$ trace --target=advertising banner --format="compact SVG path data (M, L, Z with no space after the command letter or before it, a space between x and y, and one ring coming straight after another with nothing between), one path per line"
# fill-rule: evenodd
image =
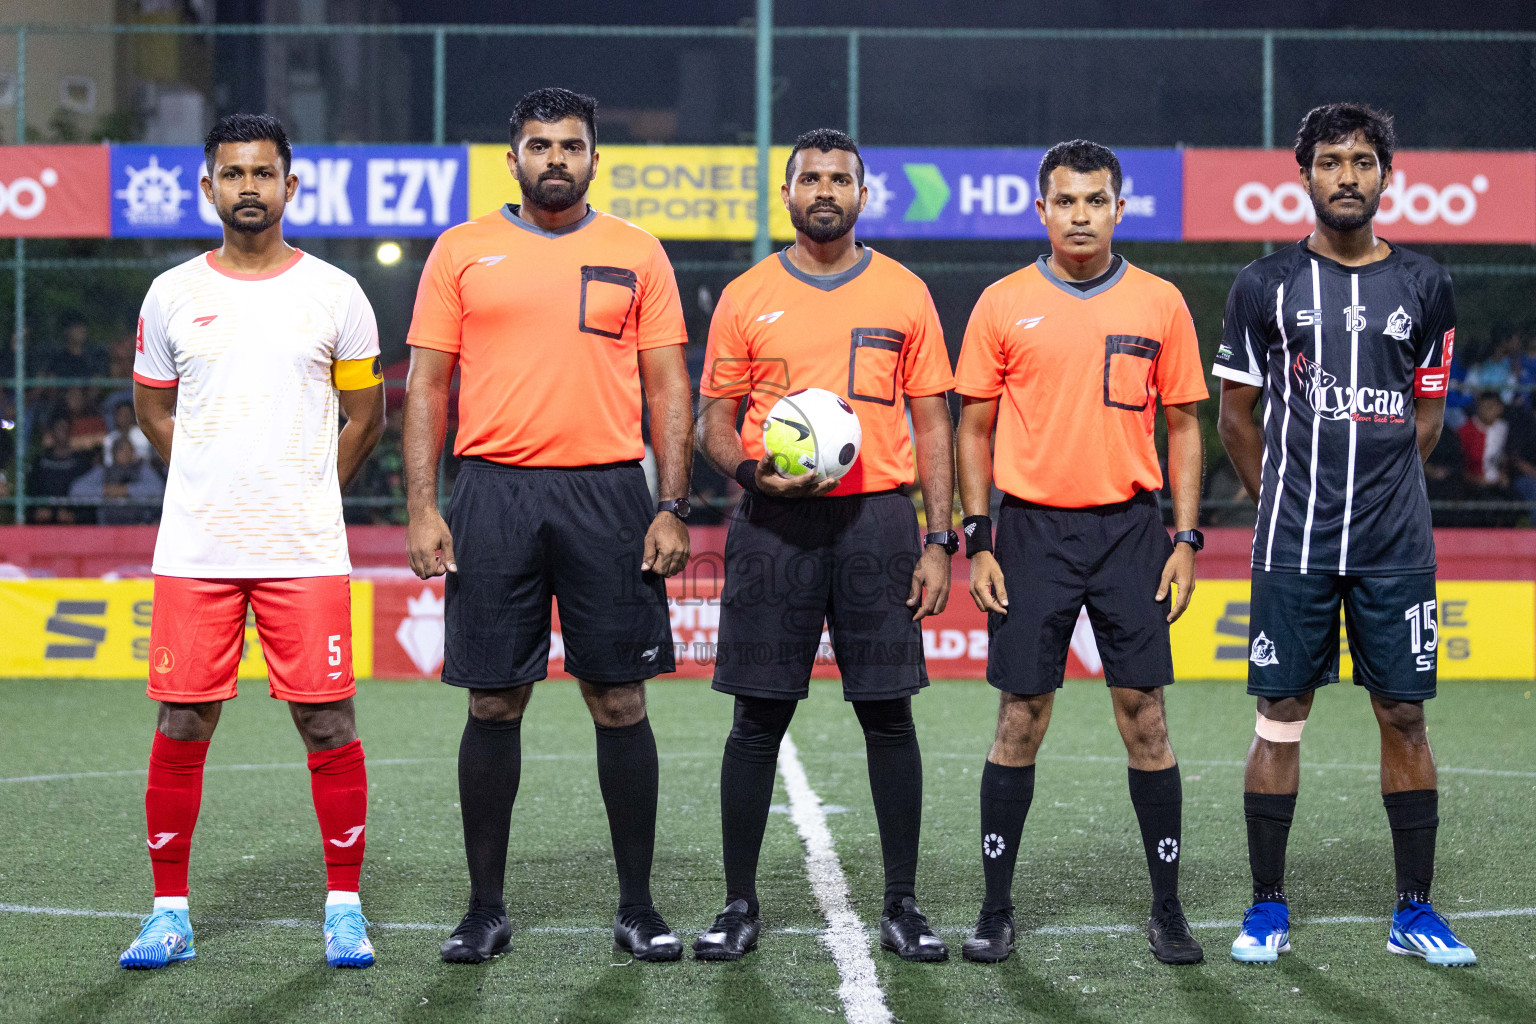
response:
M442 579L426 580L375 581L374 673L379 678L426 678L436 677L442 666L444 629ZM676 578L668 581L670 616L678 678L708 678L713 675L720 612L718 575L708 569L688 579ZM922 621L922 635L928 671L932 678L979 678L985 675L987 648L987 619L962 591L953 591L945 612ZM1085 613L1080 615L1069 652L1068 675L1075 678L1103 675L1092 632ZM812 675L816 678L839 677L828 634L824 630ZM550 676L559 676L564 672L564 649L556 605L549 657Z
M1438 627L1426 631L1422 643L1430 642L1430 632L1438 654L1437 677L1442 680L1471 679L1536 679L1536 632L1532 631L1536 609L1536 582L1442 580L1437 583ZM1184 678L1246 680L1250 653L1249 634L1250 589L1248 580L1201 580L1186 613L1171 630L1176 674ZM1340 635L1340 678L1352 677L1352 664L1341 624Z
M1034 207L1036 174L1044 149L951 149L870 147L862 149L870 198L855 230L865 238L1045 238L1045 233ZM663 239L751 240L755 232L756 152L752 146L605 146L600 149L599 169L588 196L595 207L631 221ZM1129 149L1118 152L1125 175L1126 212L1116 236L1128 239L1177 240L1181 227L1182 158L1178 150ZM506 165L504 145L470 146L470 213L474 217L517 199L518 188ZM775 239L791 240L793 231L778 195L789 147L773 147L770 158L770 229Z
M464 146L304 146L295 148L292 170L299 180L298 189L284 216L285 237L432 237L468 217L468 168ZM202 148L191 146L118 145L111 147L111 230L114 237L216 237L221 233L217 213L201 193L199 182L206 172Z
M0 146L0 237L107 237L109 228L105 198L108 185L109 154L107 145L83 146Z
M858 235L867 238L1006 239L1045 238L1046 233L1035 207L1038 169L1045 149L982 148L958 149L868 147L863 150L869 199L858 225ZM1124 177L1122 192L1127 208L1114 236L1126 240L1178 240L1182 226L1182 161L1180 151L1171 149L1117 149Z
M1528 152L1433 151L1400 151L1394 155L1391 183L1384 195L1375 221L1377 233L1391 241L1416 242L1531 244L1536 241L1536 155ZM1190 150L1184 151L1184 206L1183 239L1190 241L1293 241L1309 234L1315 216L1312 202L1301 182L1295 158L1289 150Z
M153 592L152 580L36 579L0 582L0 620L8 623L7 640L0 648L0 678L144 678L150 666L149 631ZM1437 627L1424 633L1422 642L1436 644L1439 679L1536 679L1536 583L1529 581L1448 581L1438 583ZM443 580L383 579L352 581L353 662L359 678L434 678L441 669L444 632ZM1244 680L1247 674L1249 597L1248 580L1202 580L1188 610L1171 631L1175 671L1180 678ZM708 678L713 672L719 619L719 576L709 571L669 582L669 604L678 677ZM965 591L962 568L945 612L922 621L922 633L929 674L933 678L984 678L987 653L986 616L976 610ZM1102 678L1102 666L1086 614L1081 614L1071 640L1067 677ZM248 618L240 678L259 681L266 673L254 621ZM552 677L564 674L564 652L557 607L552 629L549 668ZM825 633L813 676L833 679L839 674ZM1353 671L1341 628L1341 676L1348 679Z
M589 201L598 209L630 221L662 239L751 241L755 234L757 174L756 149L750 146L612 146L601 146L597 174L588 193ZM490 144L469 146L470 216L476 217L519 200L520 190L506 163L507 146ZM793 229L779 199L780 169L771 179L770 230L775 239L792 239ZM782 169L790 148L773 147L769 166Z
M6 641L0 645L0 678L146 678L150 668L149 636L153 601L153 581L145 579L110 581L87 579L0 581L0 620L6 623ZM351 582L351 614L354 673L360 678L373 676L373 584L367 580ZM266 679L266 666L253 618L248 612L239 678L253 681Z

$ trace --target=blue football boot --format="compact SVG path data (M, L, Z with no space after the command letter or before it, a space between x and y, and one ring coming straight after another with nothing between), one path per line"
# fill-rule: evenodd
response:
M120 967L130 969L153 969L162 968L173 962L193 959L196 955L193 945L193 935L186 909L166 909L156 910L141 920L141 931L131 945L119 956Z
M367 922L357 905L340 905L327 908L324 926L324 933L327 962L329 966L341 968L365 968L374 964L374 950L366 931Z
M1423 958L1430 964L1458 966L1470 965L1477 961L1472 949L1459 940L1443 917L1434 910L1429 903L1410 901L1407 907L1394 913L1390 927L1387 948L1389 952Z
M1245 913L1239 935L1232 944L1231 955L1234 960L1247 963L1270 963L1276 961L1280 953L1292 951L1289 936L1289 914L1287 904L1276 901L1257 902Z

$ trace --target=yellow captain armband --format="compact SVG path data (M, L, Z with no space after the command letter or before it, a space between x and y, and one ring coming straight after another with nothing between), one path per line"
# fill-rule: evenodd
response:
M333 382L338 390L345 391L366 389L383 383L380 357L373 357L364 359L350 360L340 360L333 362Z

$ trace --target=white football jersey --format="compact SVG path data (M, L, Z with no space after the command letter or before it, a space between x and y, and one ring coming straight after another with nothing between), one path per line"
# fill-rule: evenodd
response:
M289 578L348 574L350 567L337 473L339 402L332 366L337 361L378 357L380 351L374 312L355 279L319 258L297 251L282 267L261 275L241 275L219 267L209 252L157 276L146 296L139 319L134 379L150 387L178 387L171 458L153 564L155 574L191 578Z

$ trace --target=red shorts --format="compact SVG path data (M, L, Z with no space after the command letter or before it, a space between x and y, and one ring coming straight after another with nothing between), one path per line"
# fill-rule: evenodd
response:
M271 697L304 703L324 703L348 698L356 693L352 662L349 579L348 575L283 579L196 579L156 575L150 639L148 696L154 700L178 703L200 703L227 700L237 696L236 680L243 649L248 602L253 612L268 671Z

